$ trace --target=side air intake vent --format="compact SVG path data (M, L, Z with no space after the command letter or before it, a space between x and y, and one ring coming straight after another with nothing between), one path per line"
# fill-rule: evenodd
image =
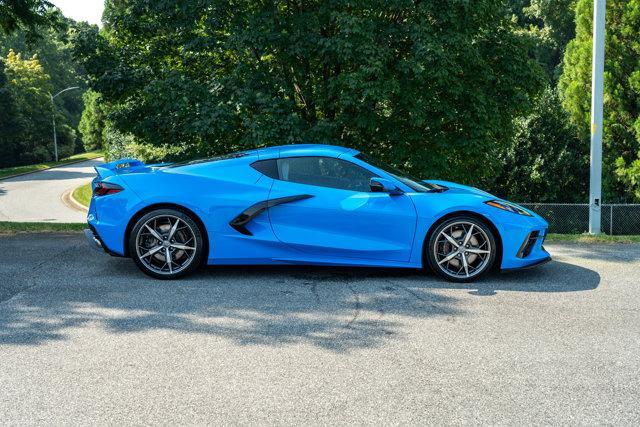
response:
M539 236L540 232L538 231L532 231L527 237L522 244L520 249L517 254L517 257L522 258L526 258L531 252Z

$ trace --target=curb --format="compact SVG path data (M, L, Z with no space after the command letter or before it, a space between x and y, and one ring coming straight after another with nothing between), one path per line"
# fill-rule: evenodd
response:
M26 172L22 172L17 174L1 177L0 180L1 181L30 174L45 171L51 169L75 164L84 162L99 159L104 157L102 155L97 157L68 162L61 164L31 171Z
M77 201L73 196L73 192L77 187L65 191L61 196L62 202L68 207L78 211L86 213L88 212L88 208Z

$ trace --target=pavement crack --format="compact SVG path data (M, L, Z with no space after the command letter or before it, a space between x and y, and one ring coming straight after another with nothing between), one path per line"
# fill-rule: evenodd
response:
M426 304L435 309L440 309L437 305L430 301L424 298L414 291L410 289L403 285L394 282L390 280L386 281L393 286L395 288L401 290L405 292L411 296L416 300L422 303Z
M360 315L361 311L361 303L359 295L355 290L352 285L347 285L348 289L349 288L353 295L355 303L354 306L354 313L352 317L346 326L347 328L351 328L354 323L356 322Z

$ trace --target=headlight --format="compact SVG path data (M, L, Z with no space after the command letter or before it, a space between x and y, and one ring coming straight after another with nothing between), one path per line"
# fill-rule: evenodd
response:
M515 204L508 202L503 201L492 200L484 202L488 205L499 209L526 216L532 216L532 214L527 211L519 206Z

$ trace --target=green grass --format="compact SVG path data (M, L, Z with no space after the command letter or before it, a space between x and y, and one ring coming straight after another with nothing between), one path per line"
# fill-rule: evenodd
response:
M88 207L90 203L92 195L92 186L90 182L86 184L78 187L73 191L72 196L76 201L85 206Z
M76 232L81 231L88 226L83 223L55 223L33 222L6 222L0 221L0 234L12 234L24 232Z
M58 166L79 161L95 159L104 155L100 152L88 152L86 153L81 153L61 160L57 162L51 162L39 164L13 167L0 169L0 178L4 178L24 173L37 171L47 169L51 167Z
M544 241L551 242L565 242L590 243L640 243L640 235L611 236L602 234L600 235L578 234L559 234L549 233Z

